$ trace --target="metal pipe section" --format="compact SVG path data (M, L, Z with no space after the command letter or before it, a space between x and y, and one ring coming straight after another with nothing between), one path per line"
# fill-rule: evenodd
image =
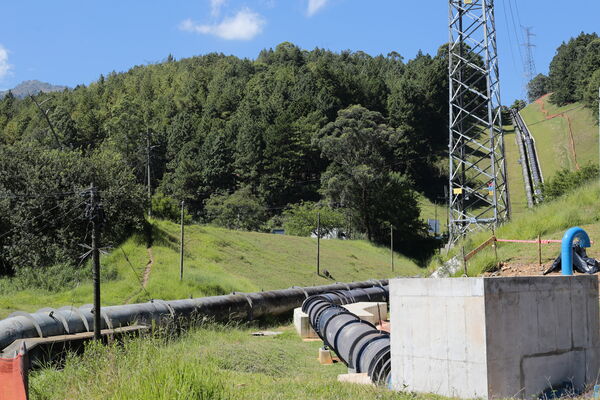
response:
M568 276L573 275L573 243L576 238L578 238L580 242L580 246L586 248L592 246L588 235L581 227L572 227L566 231L562 239L561 248L561 265L562 275Z
M380 287L387 284L387 280L373 280L353 283L339 283L328 285L302 288L294 287L287 289L253 293L235 293L228 295L170 301L152 300L147 303L101 307L102 329L112 329L139 324L155 325L167 323L174 320L210 319L216 321L226 321L234 319L246 319L250 320L268 315L275 316L288 312L299 306L311 296L342 290ZM65 307L58 309L46 308L33 313L16 312L0 322L0 352L18 339L37 338L81 333L93 331L94 325L94 317L91 304L77 308Z
M372 324L362 320L341 306L341 305L364 301L388 302L389 292L388 286L381 285L376 287L343 291L337 291L308 298L302 305L302 309L308 316L312 327L323 341L325 345L333 349L340 359L351 370L357 373L367 373L374 384L388 384L391 372L390 343L390 337L388 333L380 331Z
M531 178L526 157L526 153L523 141L521 135L520 129L515 129L515 137L518 149L519 149L520 161L527 200L528 208L533 208L534 204L533 197L533 192L531 182Z
M532 183L536 198L536 202L543 201L542 196L541 187L543 183L543 178L536 150L535 141L523 119L519 112L515 110L511 110L513 121L518 131L521 131L523 143L526 151L526 158L525 160L528 164Z

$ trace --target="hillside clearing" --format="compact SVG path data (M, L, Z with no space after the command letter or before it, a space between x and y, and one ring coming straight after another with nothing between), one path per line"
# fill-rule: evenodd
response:
M179 225L170 222L153 220L152 269L145 271L150 258L144 236L135 235L101 259L103 273L102 304L107 305L142 302L152 298L165 300L226 294L236 291L247 292L285 288L292 286L309 286L327 284L334 280L316 276L316 239L300 237L228 230L209 226L191 225L186 227L184 280L179 282ZM345 282L387 278L399 275L417 275L424 272L417 264L399 254L395 254L395 272L390 271L390 249L374 246L366 241L354 240L321 240L321 270L328 270L336 281ZM92 286L90 281L82 282L73 287L55 292L37 289L19 290L12 285L10 279L0 279L0 318L4 318L13 311L19 310L31 312L43 307L77 306L92 303ZM150 272L143 289L144 272Z
M594 120L593 112L581 103L574 103L562 107L558 107L549 102L548 96L544 96L521 110L521 114L537 143L537 148L543 174L545 179L551 178L557 171L563 168L574 170L577 164L582 166L589 162L598 164L598 127ZM572 130L575 152L569 135Z

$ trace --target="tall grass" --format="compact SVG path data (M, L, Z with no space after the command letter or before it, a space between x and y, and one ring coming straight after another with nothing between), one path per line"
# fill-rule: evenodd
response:
M435 396L419 396L412 394L398 394L384 388L337 383L337 375L348 372L344 364L320 365L317 360L319 342L303 342L290 326L224 326L210 325L193 330L179 340L153 336L126 340L123 345L99 346L92 344L88 346L83 356L69 356L63 368L50 367L34 372L30 378L31 400L86 399L152 400L201 399L329 399L402 399L435 398ZM249 334L259 328L283 331L282 335L271 337L254 337Z
M140 281L150 257L147 247L148 239L145 235L134 235L121 245L101 257L102 271L102 304L109 305L147 301L152 298L165 300L225 294L235 291L247 292L285 288L296 285L308 286L332 283L332 280L317 275L315 266L316 240L310 238L235 231L207 226L187 225L184 259L184 280L179 281L179 225L167 221L151 220L153 264L146 289L141 288ZM52 267L45 271L29 271L20 277L0 279L0 319L16 310L35 311L41 307L88 304L92 302L92 289L89 264L75 270L61 266ZM352 281L387 278L398 275L416 275L423 271L414 262L395 253L395 271L391 272L389 249L375 246L365 241L321 240L321 267L328 270L337 281Z
M551 202L543 204L522 214L517 218L499 227L496 233L497 238L512 239L536 239L539 235L544 238L560 239L566 229L575 226L582 226L588 230L594 241L594 235L600 235L600 200L600 186L596 181L581 187L574 191ZM469 275L477 275L484 271L488 270L500 262L520 261L533 263L537 261L537 246L532 245L498 243L498 260L495 259L493 250L489 248L476 256L469 261ZM443 262L460 253L462 246L468 252L486 240L492 235L491 230L471 235L456 245L448 254L434 258L430 264L430 269L434 269ZM596 250L592 247L588 253L592 256Z

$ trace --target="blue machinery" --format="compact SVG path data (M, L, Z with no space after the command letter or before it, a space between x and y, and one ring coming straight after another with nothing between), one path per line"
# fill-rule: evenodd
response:
M580 246L584 248L590 247L591 243L588 235L581 227L573 227L566 231L562 239L561 250L561 257L562 275L568 276L573 275L573 243L575 239L579 239Z

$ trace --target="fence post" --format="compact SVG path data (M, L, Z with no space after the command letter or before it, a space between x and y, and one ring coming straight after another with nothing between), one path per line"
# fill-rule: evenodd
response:
M465 253L464 244L462 247L462 256L464 272L464 276L467 277L468 277L467 262L465 255Z
M539 265L541 268L542 264L541 243L541 237L538 233L538 238L537 236L538 242L538 259Z

